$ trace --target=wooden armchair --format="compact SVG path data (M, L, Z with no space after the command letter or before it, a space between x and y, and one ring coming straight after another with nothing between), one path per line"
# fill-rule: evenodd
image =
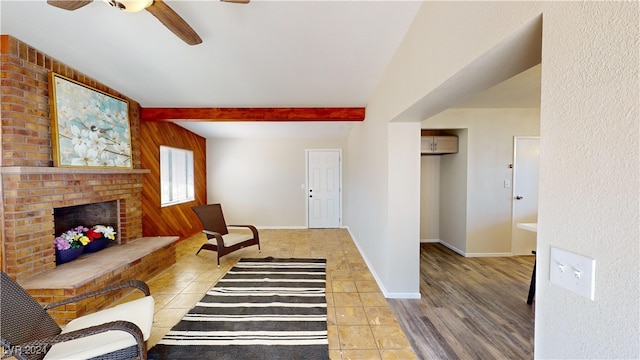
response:
M132 280L112 285L105 288L44 306L44 308L18 284L5 273L0 271L0 334L1 344L4 351L3 358L12 356L20 360L46 359L147 359L146 341L150 336L154 312L154 299L150 294L148 286L142 281ZM108 292L129 287L134 287L144 292L144 297L74 319L61 329L46 310L96 296Z
M199 206L191 207L198 217L204 228L203 233L206 234L208 241L197 251L196 256L203 249L217 251L217 261L218 269L220 266L220 258L225 255L245 247L253 245L257 245L260 252L260 246L258 230L252 225L227 225L231 227L244 227L251 230L251 234L245 233L229 233L226 222L223 215L221 204L209 204Z

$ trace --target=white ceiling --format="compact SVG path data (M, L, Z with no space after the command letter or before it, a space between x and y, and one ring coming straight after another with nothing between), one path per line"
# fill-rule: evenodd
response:
M200 0L166 1L202 38L203 44L192 46L185 44L148 12L130 13L121 12L98 0L76 11L66 11L48 5L45 0L0 0L0 33L11 35L137 101L144 107L364 107L420 7L421 1L312 1L308 0L286 1L253 0L247 5L225 3L215 0ZM292 124L288 123L204 123L188 122L181 125L205 137L227 137L342 136L356 123L340 122ZM496 107L489 102L499 99L501 107L518 107L504 103L514 91L498 91L488 98L474 100L478 107ZM538 69L538 98L539 104L539 73Z

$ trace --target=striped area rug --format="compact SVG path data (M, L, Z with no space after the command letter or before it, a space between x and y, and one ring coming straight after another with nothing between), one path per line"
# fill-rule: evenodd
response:
M326 259L299 259L255 258L241 260L214 286L156 346L149 350L148 359L231 359L236 360L253 359L328 359L328 346L326 316L327 312L325 295Z

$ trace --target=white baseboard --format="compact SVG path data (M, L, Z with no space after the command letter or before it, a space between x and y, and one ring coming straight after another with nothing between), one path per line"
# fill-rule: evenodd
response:
M440 245L441 244L464 257L510 257L514 255L511 253L467 253L459 249L454 246L447 243L443 241L439 240Z
M420 299L422 294L418 293L392 293L388 291L382 282L368 259L362 250L359 244L358 240L348 226L346 228L354 242L373 277L376 282L380 288L385 298L398 299Z
M440 240L439 243L443 245L453 251L464 257L466 257L465 252L452 245Z
M421 294L419 293L391 293L387 292L386 294L385 292L385 298L394 299L421 299Z
M466 253L465 257L511 257L514 255L511 253Z
M286 230L299 229L308 229L308 227L304 226L256 226L257 229L270 229L268 230L275 229L275 230L282 229Z
M258 229L267 229L271 230L274 229L276 230L281 229L286 230L295 229L293 230L300 229L309 229L308 226L262 226L256 225L257 230ZM348 227L346 226L340 226L339 229L348 229ZM233 226L227 226L230 228Z
M423 243L440 243L443 242L439 239L421 239L420 242Z

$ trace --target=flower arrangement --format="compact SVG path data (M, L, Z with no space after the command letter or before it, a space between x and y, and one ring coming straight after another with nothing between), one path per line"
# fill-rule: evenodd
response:
M116 232L112 226L96 225L91 228L88 228L84 226L77 226L63 233L53 240L57 250L67 250L71 248L78 248L82 246L85 246L92 242L96 239L103 238L114 240Z
M89 229L87 235L93 238L93 239L103 237L111 240L115 240L115 237L116 233L113 227L109 226L99 225L95 225L93 228Z
M87 244L91 241L87 235L86 237L86 233L89 229L83 226L78 226L63 233L58 237L53 240L57 250L67 250L71 248L78 248Z

